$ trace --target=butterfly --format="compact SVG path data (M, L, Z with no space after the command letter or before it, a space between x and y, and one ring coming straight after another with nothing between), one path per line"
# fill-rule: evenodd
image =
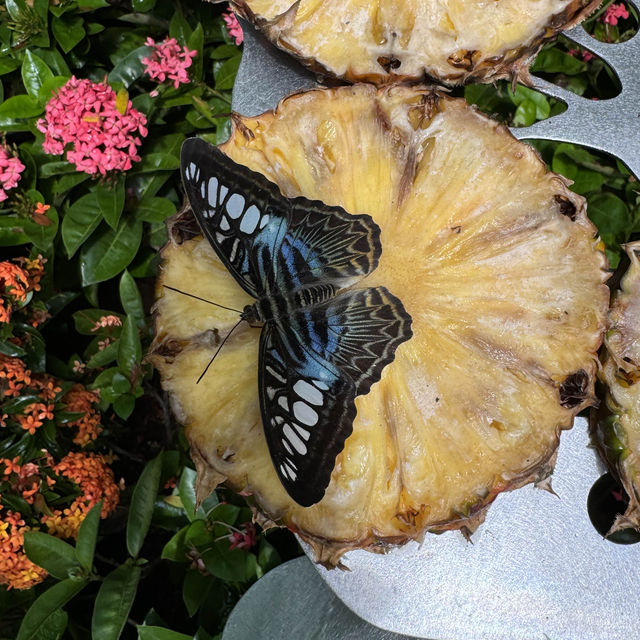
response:
M188 200L205 237L236 281L257 302L244 308L241 318L252 324L262 324L259 347L258 382L261 417L270 455L279 479L290 496L302 506L312 506L323 497L337 458L352 430L356 412L355 397L368 393L372 385L380 380L383 368L393 361L397 347L412 336L411 319L400 300L382 286L342 291L375 269L381 256L380 229L368 214L352 215L341 208L303 197L288 199L266 177L234 162L215 147L198 138L186 139L181 152L181 173Z

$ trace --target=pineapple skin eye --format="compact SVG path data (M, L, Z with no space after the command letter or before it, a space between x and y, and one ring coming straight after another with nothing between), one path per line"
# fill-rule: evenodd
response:
M190 441L199 476L199 495L205 497L219 481L248 495L260 522L289 526L311 545L319 562L335 567L344 551L356 548L379 550L423 537L426 531L457 529L470 533L480 524L490 503L500 492L543 480L551 473L561 430L571 427L575 414L593 402L598 349L603 338L608 300L606 261L582 198L570 192L564 179L549 172L532 148L515 140L507 130L456 99L423 88L355 86L311 91L286 98L274 112L242 119L221 151L276 183L287 197L301 195L372 216L381 231L382 253L378 267L357 287L384 286L401 299L412 320L413 337L398 348L395 358L366 396L357 397L354 429L337 461L324 499L308 509L295 504L283 490L271 463L261 425L257 384L258 332L242 328L225 345L204 385L194 384L211 355L211 328L225 336L237 316L161 288L192 283L195 294L238 310L252 303L201 237L172 238L164 250L156 307L156 336L152 357Z

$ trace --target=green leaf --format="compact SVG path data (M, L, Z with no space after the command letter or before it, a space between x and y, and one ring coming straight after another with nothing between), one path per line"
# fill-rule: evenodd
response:
M160 477L162 466L162 458L160 455L147 463L141 474L139 479L134 488L130 506L126 532L126 538L127 548L131 556L137 557L141 549L150 525L154 506L159 487Z
M29 237L25 234L23 225L24 219L13 216L4 215L0 217L0 246L16 246L30 242Z
M71 258L96 229L102 218L101 210L98 203L96 194L93 192L82 197L73 204L66 212L63 218L61 229L62 240L68 257Z
M39 90L37 97L41 104L45 105L50 100L54 93L68 81L68 77L56 75L44 81ZM75 172L75 167L72 168Z
M137 252L142 238L142 224L131 216L120 221L117 230L109 229L93 236L82 248L80 266L83 286L105 281L117 275L130 264Z
M57 175L72 174L78 172L74 165L65 160L61 160L57 161L48 162L40 166L39 175L41 178L45 178Z
M198 55L192 60L192 64L188 71L190 77L195 81L202 81L203 63L204 33L202 25L199 23L189 38L187 44L188 48L193 51L194 50L198 52Z
M104 219L112 229L116 230L124 207L125 199L125 190L124 179L120 178L114 183L101 185L94 188L93 191L96 195L98 205Z
M128 419L132 413L135 407L135 397L128 393L127 393L117 398L113 401L113 406L114 410L118 416L124 420Z
M53 247L53 243L59 226L59 219L57 211L53 206L44 214L36 214L40 224L31 218L23 220L23 228L29 239L37 248L43 251L48 251ZM41 224L44 220L49 220L49 224Z
M132 315L127 315L123 325L119 343L118 359L118 365L122 373L127 376L131 376L134 371L138 369L142 355L142 349L136 320Z
M241 582L245 580L246 572L246 552L239 549L234 549L230 550L227 542L220 540L212 544L207 551L204 552L201 557L208 571L213 575L225 581L232 582Z
M127 269L122 274L119 284L119 290L120 300L125 313L135 319L137 326L143 330L145 327L145 315L141 296L135 280L131 275Z
M79 528L75 551L75 556L80 565L88 572L91 571L97 538L102 507L102 500L89 511Z
M234 82L241 60L241 54L237 54L237 55L227 60L221 64L214 62L214 70L215 88L220 91L232 89Z
M259 549L258 556L258 562L262 570L263 574L279 565L282 561L277 551L266 539L262 538Z
M32 98L39 99L40 90L45 83L53 79L54 75L44 61L27 48L22 65L22 78L24 86L28 93Z
M187 561L186 553L188 549L186 545L186 535L190 525L187 525L181 529L175 534L170 539L163 548L161 558L164 559L176 562L183 562Z
M27 612L22 621L16 640L35 640L40 628L48 624L52 615L63 606L86 586L87 580L78 580L67 578L49 588L36 599Z
M0 57L0 76L10 73L19 67L20 67L20 61L14 58L6 57Z
M56 609L49 617L45 626L40 627L33 640L60 640L68 624L68 617L67 613L60 609Z
M589 217L597 227L601 234L610 234L619 238L619 240L624 242L627 238L628 230L630 228L631 220L630 213L627 205L624 201L614 194L609 192L602 192L589 197L587 211Z
M568 75L574 75L587 70L586 63L554 47L541 51L538 55L531 68L532 72L561 73Z
M238 55L238 47L234 45L228 44L220 45L214 49L209 56L212 59L216 60L227 59Z
M106 365L116 361L117 359L119 347L119 340L115 340L103 349L99 350L90 357L86 364L89 369L93 369L106 366Z
M65 54L71 51L85 36L84 20L80 16L73 14L66 14L60 17L52 17L51 26L54 37L62 49Z
M192 640L192 637L162 627L146 626L138 626L138 636L139 640Z
M187 516L191 522L196 518L196 500L195 483L197 474L195 470L185 466L181 475L178 489L181 500Z
M149 46L143 45L133 50L118 63L109 74L108 81L111 84L122 83L126 89L144 74L145 67L141 59L151 56L152 50Z
M11 18L15 21L21 20L21 14L25 9L24 0L6 0L5 7Z
M25 94L21 94L9 98L0 105L0 118L25 119L37 116L43 113L44 107L35 99Z
M154 172L159 170L168 171L174 171L180 167L180 161L178 157L165 153L148 153L150 154L143 155L141 161L134 166L132 172L136 174Z
M24 533L24 545L25 551L29 559L39 566L47 570L50 574L59 579L65 579L69 577L71 571L77 568L75 552L73 547L59 538L37 531L29 531Z
M185 576L182 589L182 593L183 601L187 610L189 617L193 616L206 599L208 590L212 580L211 576L207 575L202 575L199 571L193 570L188 570Z
M177 39L182 46L186 46L192 33L191 28L185 18L180 9L179 8L174 13L169 26L169 35L172 37Z
M131 384L129 378L125 375L120 372L116 372L112 377L111 384L115 392L119 394L127 393L131 388Z
M156 0L132 0L132 9L137 12L142 12L142 13L151 11L154 7L156 3Z
M126 563L116 568L106 577L99 590L96 598L92 620L92 638L103 640L118 640L126 622L135 597L141 573L141 567Z

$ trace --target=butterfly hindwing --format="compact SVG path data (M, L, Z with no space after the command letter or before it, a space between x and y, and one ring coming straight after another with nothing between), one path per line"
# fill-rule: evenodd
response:
M355 388L350 379L340 377L338 372L313 358L299 359L291 356L278 327L270 323L264 327L261 337L259 373L260 404L265 435L273 463L280 480L291 497L302 506L311 506L322 498L329 483L336 457L343 448L346 438L351 434L356 413L355 400Z
M276 186L260 174L234 162L215 147L194 137L183 144L181 165L185 187L192 209L204 233L218 255L242 287L255 298L276 293L287 296L299 288L320 283L332 284L337 288L348 286L377 267L381 251L379 228L367 214L351 215L343 209L302 197L290 199L284 197Z
M356 396L368 393L371 386L380 379L384 367L392 362L397 346L411 337L411 319L400 301L383 287L350 291L329 300L293 311L287 324L265 325L261 342L259 369L262 418L271 455L282 483L295 500L306 506L321 499L329 483L336 457L344 447L345 440L351 433L356 413Z

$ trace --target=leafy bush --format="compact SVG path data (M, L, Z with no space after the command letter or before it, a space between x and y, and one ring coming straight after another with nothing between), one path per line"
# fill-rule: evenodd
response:
M220 488L196 509L193 468L184 436L173 420L156 376L144 359L153 331L150 315L159 250L166 240L165 222L182 204L178 153L184 139L197 134L216 144L229 136L230 92L240 60L238 27L222 6L191 0L6 0L0 12L0 242L4 248L0 279L0 585L0 638L119 638L218 638L230 609L253 581L299 550L290 533L259 531L243 498ZM569 144L536 142L541 155L551 167L574 181L573 189L588 198L590 215L601 231L613 267L619 262L620 244L640 230L638 182L618 160ZM600 59L562 39L542 49L533 70L587 98L607 99L619 91L615 74ZM496 86L472 85L460 91L468 100L508 125L523 126L563 111L564 105L532 90L500 83ZM636 10L608 2L589 23L595 36L612 41L629 38L637 21Z

